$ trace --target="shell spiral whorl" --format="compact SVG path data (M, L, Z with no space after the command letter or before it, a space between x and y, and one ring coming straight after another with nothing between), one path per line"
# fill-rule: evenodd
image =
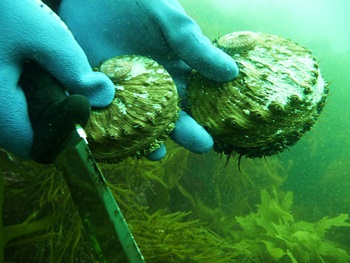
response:
M86 128L89 144L95 158L100 161L116 162L129 156L144 156L160 147L160 145L167 137L170 132L174 127L177 119L179 110L177 89L170 75L163 67L153 60L149 58L140 56L119 56L105 61L98 70L107 75L114 82L116 90L116 94L112 103L109 107L102 109L93 109L90 118Z
M190 78L188 96L192 115L197 122L206 128L213 137L215 142L214 147L216 151L228 154L236 153L250 157L261 157L275 154L296 143L301 137L316 121L324 105L328 90L327 86L320 72L317 62L309 50L289 40L270 34L243 31L226 35L219 39L216 45L234 58L240 70L239 77L227 83L218 83L208 80L197 72L193 72Z

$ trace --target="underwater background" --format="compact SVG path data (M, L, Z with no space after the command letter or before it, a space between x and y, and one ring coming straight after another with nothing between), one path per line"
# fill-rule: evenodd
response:
M288 169L288 180L286 186L295 192L295 200L304 204L315 202L324 209L330 206L331 199L347 198L350 202L350 192L348 187L350 183L350 172L347 167L350 163L350 76L349 72L350 56L350 33L348 33L350 3L345 0L311 0L306 2L301 0L291 1L265 0L261 1L255 0L218 0L188 1L182 0L181 3L190 16L198 22L206 36L213 39L234 31L243 31L247 30L274 34L287 38L306 47L311 50L318 61L324 78L330 83L330 95L327 99L327 104L318 121L317 125L309 132L293 147L279 155L279 160L286 165L291 165ZM332 204L333 213L340 212L348 213L350 209L350 203L342 204ZM325 174L328 174L329 185L327 189L322 189L318 186L321 180L326 180Z
M226 156L221 156L212 151L204 155L195 155L167 140L168 156L160 162L128 159L118 164L99 164L147 262L219 262L350 262L350 89L349 63L350 59L350 2L345 0L312 0L306 1L252 0L182 0L180 2L189 15L197 21L206 36L213 40L230 32L245 30L265 32L288 38L310 49L319 62L322 74L330 84L330 93L326 105L315 126L295 145L277 156L260 159L242 159L238 168L238 158L231 158L226 166ZM52 166L45 166L9 159L6 154L0 153L0 165L3 176L0 186L3 226L0 219L0 236L3 240L0 254L4 250L6 262L98 262L62 177Z

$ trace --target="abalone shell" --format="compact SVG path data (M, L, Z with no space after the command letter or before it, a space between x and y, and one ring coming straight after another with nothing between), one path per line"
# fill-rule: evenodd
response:
M179 109L178 104L179 100L176 87L169 73L160 65L150 58L141 56L118 56L110 59L101 64L98 70L106 74L114 82L116 90L116 94L112 103L109 107L102 109L93 109L91 115L89 122L85 128L89 144L95 158L100 161L111 162L116 162L127 157L132 156L140 157L146 155L160 147L161 143L165 140L170 132L174 128L178 115Z
M314 125L325 103L328 91L327 83L322 76L317 62L311 52L306 48L285 38L270 34L245 31L232 33L224 36L214 44L234 58L238 65L240 72L237 78L227 83L218 83L207 79L195 71L191 74L188 93L191 113L195 120L207 129L214 139L214 149L225 154L238 154L249 157L261 157L276 154L293 145Z

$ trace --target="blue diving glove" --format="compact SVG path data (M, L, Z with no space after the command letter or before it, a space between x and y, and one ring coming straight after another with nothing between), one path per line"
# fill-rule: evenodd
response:
M91 105L97 107L104 107L110 104L113 99L115 90L113 84L105 75L92 71L85 54L62 21L48 7L38 0L0 0L0 103L1 107L0 122L0 147L22 158L30 158L30 154L33 144L33 129L28 112L28 106L25 94L18 81L22 73L23 65L26 60L34 61L48 72L63 85L70 94L80 94L86 96ZM68 109L77 101L75 97L57 108ZM81 103L86 105L86 101Z
M139 0L101 0L97 1L75 0L63 0L59 9L59 15L66 23L85 52L92 66L96 66L105 60L118 55L137 54L151 57L166 68L176 82L182 102L186 102L185 93L188 75L191 69L195 69L208 78L220 82L230 81L238 75L238 68L233 59L212 45L209 39L204 36L196 22L189 17L179 3L175 0L159 0L155 1ZM213 147L213 141L210 135L191 117L186 112L182 112L171 135L174 141L195 153L204 153ZM149 158L160 159L166 154L165 147L163 147Z

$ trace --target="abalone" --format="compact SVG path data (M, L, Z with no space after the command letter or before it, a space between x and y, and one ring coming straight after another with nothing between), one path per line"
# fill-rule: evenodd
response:
M120 56L112 58L106 61L97 69L105 74L114 82L116 90L116 94L112 103L109 107L102 109L93 109L91 113L90 119L85 129L88 137L89 144L94 156L98 161L111 162L116 162L127 157L132 156L141 157L157 149L166 138L175 125L178 115L179 109L178 104L179 100L176 87L169 73L160 65L150 58L141 56Z
M293 145L314 125L323 108L328 92L328 86L321 74L317 61L308 49L300 45L282 37L270 34L245 31L228 34L216 41L215 45L234 58L240 70L238 77L232 81L225 83L217 83L207 79L195 71L191 75L189 83L188 95L191 113L195 120L207 129L214 139L214 150L230 155L235 153L252 158L276 154Z

